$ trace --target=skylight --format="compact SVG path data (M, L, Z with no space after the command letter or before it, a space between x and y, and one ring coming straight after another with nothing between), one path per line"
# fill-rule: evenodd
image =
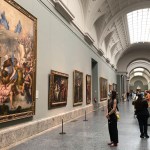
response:
M136 72L135 74L134 72L134 76L142 76L144 74L140 72Z
M131 44L141 42L150 42L150 8L145 8L147 9L141 9L131 12L127 14L127 19L129 31L130 41Z
M143 72L145 70L142 68L137 68L133 70L135 71L134 72L140 71Z

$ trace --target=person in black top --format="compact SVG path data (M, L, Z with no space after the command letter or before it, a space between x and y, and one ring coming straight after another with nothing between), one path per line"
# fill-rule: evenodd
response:
M127 101L129 101L129 92L127 92L126 95L127 97Z
M110 137L111 142L107 144L110 145L112 147L117 146L118 142L118 135L117 122L117 118L115 113L117 108L116 92L114 91L113 90L111 96L110 94L110 99L108 101L108 110L106 116L108 120L108 126Z
M135 109L135 113L136 113L139 124L140 132L141 133L140 137L142 138L146 137L144 138L149 138L148 134L147 133L147 123L149 115L148 109L146 108L148 108L148 104L146 100L144 99L143 98L142 94L139 93L138 96L137 100L134 102Z

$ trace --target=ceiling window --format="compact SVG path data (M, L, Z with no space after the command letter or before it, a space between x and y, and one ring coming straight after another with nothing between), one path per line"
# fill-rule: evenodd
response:
M134 72L140 71L143 72L145 70L142 68L137 68L133 70L135 71Z
M138 72L134 73L134 76L142 76L144 74L141 72Z
M150 8L145 8L147 9L141 9L128 13L127 16L128 27L129 31L130 41L131 44L141 42L150 42Z

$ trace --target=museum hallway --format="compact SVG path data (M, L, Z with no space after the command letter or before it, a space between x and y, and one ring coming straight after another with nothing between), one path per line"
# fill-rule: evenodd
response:
M13 147L7 149L14 150L108 150L112 149L123 150L149 150L150 148L150 139L141 139L140 136L137 119L135 119L133 114L134 110L132 105L131 102L121 102L119 105L120 112L121 114L121 118L119 122L118 121L119 139L119 143L118 147L116 147L112 148L107 145L107 142L109 142L109 137L107 127L107 121L105 117L105 111L101 110L96 111L89 114L87 116L88 121L85 122L83 117L77 119L65 124L64 127L64 132L66 132L66 134L62 135L58 134L61 132L61 127L56 128L50 131L45 132L35 137L25 141Z

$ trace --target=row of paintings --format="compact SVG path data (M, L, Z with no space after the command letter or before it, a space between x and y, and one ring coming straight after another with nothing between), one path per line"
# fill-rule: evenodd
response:
M37 50L36 46L37 40L37 19L14 1L15 0L1 0L0 3L0 65L0 123L18 119L30 117L35 114L35 106L36 72L36 61L37 57L36 54ZM62 73L55 71L51 71L50 78L49 87L49 107L64 106L67 104L68 86L68 74ZM75 70L73 73L73 106L81 105L83 102L83 73L79 71ZM86 74L86 103L89 104L91 103L91 76ZM101 100L105 100L107 96L107 80L101 77Z
M67 104L68 86L68 79L69 75L64 73L59 72L52 70L50 75L49 76L49 108L57 106L62 106ZM79 71L75 70L73 73L73 106L81 105L83 102L83 73ZM90 104L91 102L91 77L90 75L86 75L86 104Z
M69 75L64 73L59 72L52 70L50 75L49 90L49 108L51 108L57 106L62 106L67 104L68 86L68 79ZM73 106L81 105L83 102L83 73L79 71L75 70L73 73ZM107 100L108 88L108 83L107 79L100 77L100 101L102 101ZM86 104L90 104L91 102L91 77L90 75L86 75ZM112 90L116 90L116 84L112 84L110 88L112 88Z

